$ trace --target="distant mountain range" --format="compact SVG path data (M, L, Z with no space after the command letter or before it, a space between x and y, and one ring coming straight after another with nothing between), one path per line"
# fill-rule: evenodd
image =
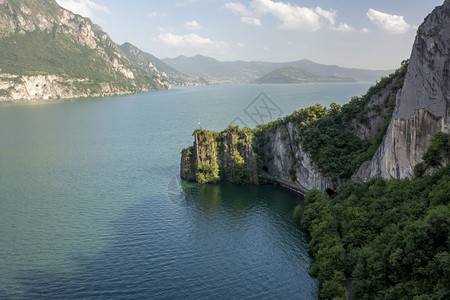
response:
M324 82L352 82L357 81L353 79L341 77L333 76L326 77L317 75L310 72L305 71L299 68L291 67L283 67L285 68L280 68L268 73L254 81L255 83L264 84L282 84L301 83Z
M202 78L212 84L229 83L249 83L258 82L260 78L278 69L287 68L294 68L299 69L306 74L306 72L318 77L328 78L332 81L346 81L350 80L357 81L374 81L393 72L393 70L372 70L349 68L340 67L335 65L329 65L319 64L306 59L290 62L281 63L263 62L254 61L250 62L239 61L229 62L222 62L212 58L200 55L191 57L181 56L174 58L166 58L161 61L181 72L195 78Z
M171 67L156 57L139 49L133 45L129 43L125 43L119 47L122 51L133 64L143 71L147 73L156 75L161 72L164 72L167 76L167 78L172 84L180 86L197 84L199 85L207 83L200 79L195 79L187 75L183 74L175 69Z

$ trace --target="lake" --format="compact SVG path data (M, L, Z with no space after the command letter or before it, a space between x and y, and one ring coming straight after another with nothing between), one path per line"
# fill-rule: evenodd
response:
M230 85L176 88L170 91L154 92L127 96L70 100L41 104L0 104L0 299L60 299L64 298L103 299L317 299L317 281L308 274L309 258L305 234L292 217L293 208L302 204L302 196L273 186L236 186L229 184L201 185L179 181L180 150L193 143L192 132L198 127L221 130L231 123L253 127L257 125L248 109L261 107L260 91L267 96L265 101L277 109L263 115L266 121L313 104L347 103L352 96L364 94L371 83L341 83L335 84L273 85Z

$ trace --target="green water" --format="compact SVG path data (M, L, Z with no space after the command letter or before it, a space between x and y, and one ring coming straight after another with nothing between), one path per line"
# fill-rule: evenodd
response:
M180 182L178 178L181 149L192 144L192 131L199 127L223 130L236 116L249 123L243 110L260 91L265 91L285 114L315 103L327 105L331 102L344 103L352 96L361 94L369 87L367 83L270 86L269 85L235 85L176 89L171 91L97 99L83 99L35 105L0 104L0 298L27 298L38 299L85 298L256 299L264 298L303 299L316 299L317 282L307 274L309 260L305 235L291 217L294 206L301 204L301 197L285 190L265 186L201 185Z

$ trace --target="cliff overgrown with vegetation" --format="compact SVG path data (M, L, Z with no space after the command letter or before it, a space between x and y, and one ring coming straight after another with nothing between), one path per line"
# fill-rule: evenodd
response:
M313 161L319 168L321 173L343 179L349 179L360 165L371 158L380 144L385 134L390 121L395 104L395 94L401 87L406 73L408 61L404 61L399 69L394 73L381 79L377 84L369 88L366 94L360 97L353 97L350 102L342 106L332 103L328 109L319 104L296 111L290 115L257 127L255 133L255 151L264 158L270 159L270 153L263 153L262 148L267 141L266 133L271 132L289 123L295 123L299 134L293 142L296 144L301 143L303 149L310 153ZM361 139L352 132L349 124L353 121L363 124L367 121L367 116L372 112L376 113L384 108L388 111L382 125L374 137L367 139ZM397 83L390 87L391 91L381 105L369 105L370 99L393 82Z
M275 157L271 149L267 149L267 145L274 138L270 134L290 124L296 128L296 135L288 139L288 135L284 135L280 138L292 148L290 152L293 159L293 164L289 171L289 176L294 184L296 180L296 164L302 157L295 157L294 148L302 146L303 150L311 155L312 162L318 167L321 173L332 178L337 182L348 180L361 164L372 157L382 140L390 121L395 104L395 95L402 86L408 62L404 61L399 69L391 75L384 77L368 90L366 94L360 97L353 97L346 105L331 104L329 109L318 104L296 111L292 114L252 129L235 127L231 126L223 132L215 132L204 129L194 131L194 149L185 149L182 153L182 178L202 183L226 181L242 184L246 183L271 182L275 174L271 174L263 167ZM382 119L382 124L374 127L375 134L365 139L358 136L354 131L353 125L370 127L369 119L373 114ZM386 96L380 101L373 103L373 99L379 97L381 90ZM248 167L248 161L251 156L255 166ZM232 153L227 158L223 157L222 153L228 153L231 148ZM234 140L226 139L231 134L235 136ZM242 158L244 152L248 159ZM252 150L246 152L245 147Z
M380 178L364 183L348 182L341 187L341 192L333 198L317 190L309 191L305 197L306 206L301 221L302 225L310 234L309 247L314 260L310 268L311 274L320 280L319 296L323 299L344 299L346 281L348 290L353 291L354 299L448 299L450 295L450 192L450 166L447 165L431 175L419 176L411 180L392 179L388 181ZM435 166L450 158L450 136L440 133L433 138L432 143L424 157L424 164Z
M204 129L198 129L193 133L195 140L193 146L183 150L182 155L181 178L189 180L194 180L200 183L212 183L220 181L227 181L239 184L258 184L257 161L257 156L253 151L252 145L253 131L247 128L240 128L236 126L230 126L222 132L216 132Z

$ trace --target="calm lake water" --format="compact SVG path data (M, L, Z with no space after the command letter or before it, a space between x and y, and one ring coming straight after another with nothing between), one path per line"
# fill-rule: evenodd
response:
M263 90L284 115L313 104L345 103L353 96L363 94L371 83L344 83L338 84L278 85L233 85L181 88L168 91L117 97L70 100L62 102L32 105L0 104L0 298L51 299L78 298L119 299L317 299L317 282L308 275L309 258L304 233L291 217L293 209L302 202L301 197L283 189L266 186L201 185L178 181L180 150L192 144L192 131L199 127L222 130L235 119L252 127L256 125L245 112L246 107L259 104L253 101Z

